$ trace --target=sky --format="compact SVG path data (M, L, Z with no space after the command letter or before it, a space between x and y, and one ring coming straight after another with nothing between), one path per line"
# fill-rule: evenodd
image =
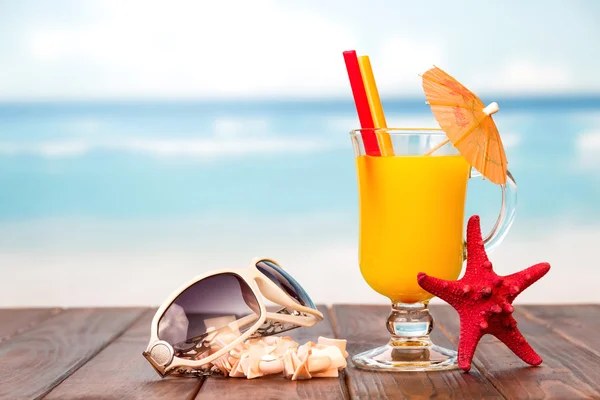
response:
M410 97L422 92L418 75L433 65L440 67L477 92L525 95L600 93L600 23L600 2L592 0L554 1L426 1L379 1L309 0L292 2L271 0L235 1L112 1L104 0L43 2L28 0L0 0L0 101L85 99L163 98L344 98L350 95L341 51L352 49L370 56L381 94L386 97Z

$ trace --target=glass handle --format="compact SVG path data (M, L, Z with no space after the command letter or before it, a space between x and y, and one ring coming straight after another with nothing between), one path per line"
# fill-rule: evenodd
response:
M517 198L517 185L510 171L507 171L507 179L506 184L501 185L502 201L500 213L496 222L490 233L484 238L484 242L486 251L491 252L504 240L514 220L516 210ZM473 168L472 167L470 178L482 176L482 175Z

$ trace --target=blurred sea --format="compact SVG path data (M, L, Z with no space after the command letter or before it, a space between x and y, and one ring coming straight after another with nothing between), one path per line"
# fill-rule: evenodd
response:
M134 304L157 303L177 285L203 271L224 266L243 267L253 255L279 256L306 282L317 302L354 301L359 290L363 301L385 301L362 282L356 263L357 199L353 154L348 132L358 125L353 105L346 101L219 101L35 103L0 104L0 260L4 277L0 285L0 305L66 304ZM600 300L591 285L561 296L556 294L572 270L597 272L589 265L600 230L600 97L580 98L538 98L492 99L500 104L500 112L494 116L506 148L509 165L519 188L517 215L513 229L497 253L506 273L546 259L554 264L547 285L531 292L529 301L573 301ZM384 100L388 126L409 127L436 127L428 106L418 100ZM481 213L485 229L492 226L499 206L499 189L479 179L470 182L467 215ZM333 291L322 283L332 278L340 287ZM34 293L22 293L25 282ZM101 291L89 282L101 283ZM113 296L104 292L112 286Z

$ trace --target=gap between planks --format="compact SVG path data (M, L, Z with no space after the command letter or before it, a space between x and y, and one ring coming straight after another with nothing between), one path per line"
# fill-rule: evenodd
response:
M143 311L140 311L139 315L135 318L127 325L122 328L116 335L109 340L102 346L102 345L86 359L78 365L77 365L66 375L56 382L57 383L40 396L39 399L43 399L44 398L63 382L75 373L82 367L100 353L112 343L122 336L125 332L129 330L137 321L143 317L144 313ZM62 309L63 311L66 309Z
M29 399L43 397L129 328L142 313L142 309L108 309L83 308L63 310L25 329L21 329L19 334L14 335L0 343L0 357L4 360L0 366L0 398L17 399L24 398Z
M540 366L532 367L523 362L502 343L490 335L485 335L478 346L473 362L485 375L495 388L508 398L586 398L595 397L600 394L600 371L596 367L600 360L594 353L573 343L559 335L547 326L527 317L523 312L523 305L515 305L515 316L519 328L527 340L544 361ZM456 312L451 308L446 312L439 313L437 320L442 331L456 344L458 337L459 324ZM554 315L554 306L541 306L550 315Z
M184 377L173 377L161 378L141 354L146 347L149 339L151 322L156 310L150 309L145 312L119 337L113 341L94 357L48 394L47 399L73 399L86 398L119 399L123 398L132 399L162 399L181 398L194 399L201 387L204 378Z
M547 327L561 337L582 348L591 352L600 358L600 335L597 334L600 330L600 305L596 304L582 304L562 305L547 306L537 305L524 305L520 307L520 313L531 320ZM553 311L552 315L547 315L544 311L550 307ZM585 338L585 341L581 340L578 336ZM562 317L563 313L568 315ZM594 346L590 346L590 341Z
M505 398L495 388L483 374L475 367L470 374L466 374L459 370L426 372L375 372L362 370L354 367L350 358L346 374L346 384L351 398L363 399L380 398L386 399L393 398L419 399L435 397L440 398L450 398L473 399L488 398L501 399ZM336 304L333 308L333 320L337 330L337 334L343 339L347 339L351 356L359 352L387 343L389 335L385 326L385 322L390 310L389 306L379 305ZM443 346L452 347L452 343L442 332L434 331L433 336L434 341Z
M347 369L352 362L351 358L352 356L350 353L346 360L347 362L347 367L340 372L340 380L342 383L342 388L344 392L344 399L350 399L350 395L348 378ZM340 337L336 319L333 310L333 305L328 305L326 306L332 331L336 339L345 339Z
M593 348L573 336L573 327L565 324L557 326L555 317L552 310L558 310L559 306L537 306L517 305L518 314L535 324L542 326L556 334L556 336L587 352L594 353L597 357L599 353L598 348ZM16 339L21 335L26 334L63 313L65 309L56 309L55 313L49 315L45 314L28 322L22 327L0 339L0 346L4 345L9 341ZM57 387L64 380L86 365L108 347L117 341L137 323L147 312L140 311L139 315L109 341L88 356L87 360L83 362L54 386ZM340 338L340 328L335 316L334 307L327 307L326 310L329 317L332 332L335 337ZM490 379L494 372L488 374L483 364L475 356L474 365L483 372L487 381L497 389L503 385L494 385L497 378ZM439 329L448 339L455 343L457 336L450 333L444 323L437 319L437 324L435 329ZM344 398L349 398L350 392L349 375L343 370L342 387L345 391ZM201 393L201 382L190 396L193 398ZM591 333L593 326L584 324L578 328ZM547 310L548 317L531 310L536 307L542 310ZM571 310L575 310L578 305L561 306L565 309L565 313ZM580 312L580 316L572 319L585 323L584 315ZM600 313L600 307L596 305L585 305L593 308L595 313ZM435 305L431 308L435 310L448 306ZM352 368L350 357L348 368Z
M65 310L62 308L28 308L20 309L16 308L14 309L5 309L0 311L4 313L13 314L33 313L33 315L17 318L17 324L12 321L5 322L4 319L10 318L10 315L2 315L0 318L3 326L0 326L0 343L10 339L31 329L37 325L55 316Z

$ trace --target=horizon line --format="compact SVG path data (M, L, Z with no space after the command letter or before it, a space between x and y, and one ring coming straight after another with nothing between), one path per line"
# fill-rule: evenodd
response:
M135 104L139 105L146 104L167 104L171 103L184 104L245 104L249 103L264 104L280 103L287 104L344 103L353 104L352 96L320 96L316 97L302 96L289 96L223 97L195 97L189 96L135 97L127 97L44 98L0 99L0 107L20 105L70 105ZM574 93L570 94L560 93L539 93L535 94L491 94L479 96L483 100L493 99L497 102L544 103L548 104L557 103L588 101L600 103L600 93ZM412 96L382 96L380 100L384 103L404 103L425 104L426 100L424 96L416 95Z

